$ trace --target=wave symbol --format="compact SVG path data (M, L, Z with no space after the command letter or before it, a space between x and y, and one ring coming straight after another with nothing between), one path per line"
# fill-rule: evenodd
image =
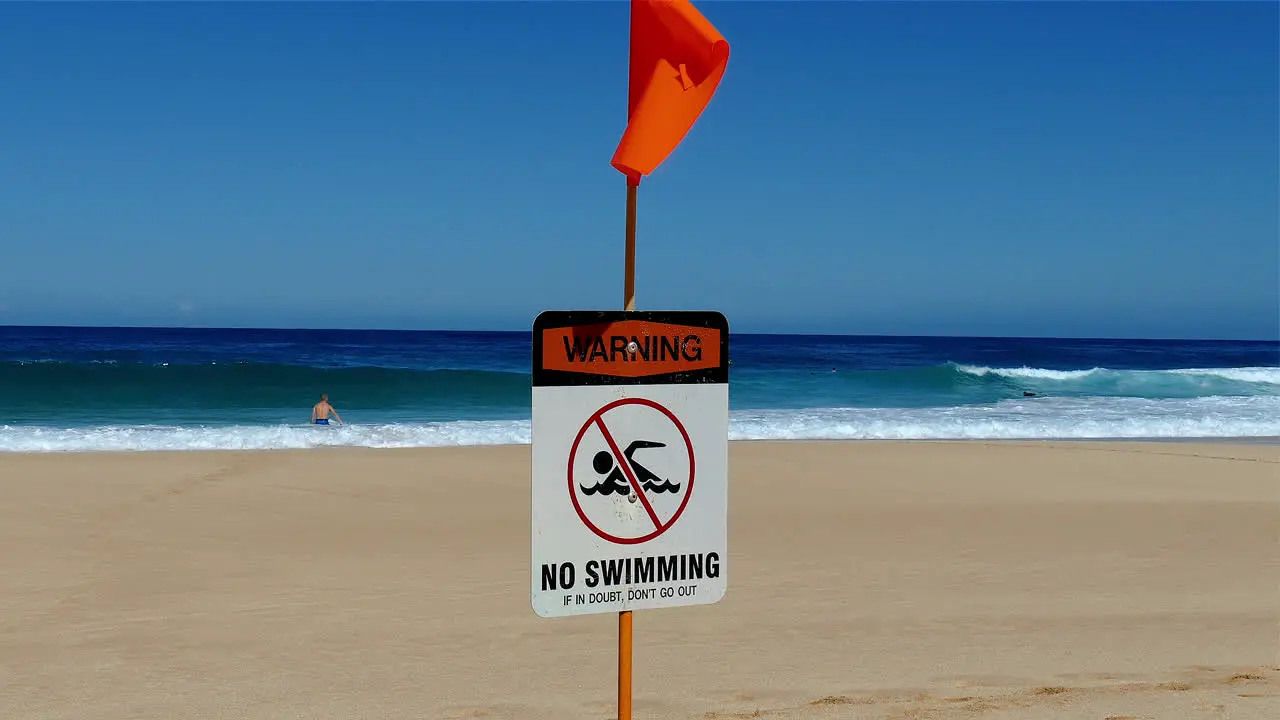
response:
M671 483L670 481L664 481L660 483L655 483L651 481L647 481L641 484L642 488L647 491L657 493L665 492L678 493L681 486L680 484Z

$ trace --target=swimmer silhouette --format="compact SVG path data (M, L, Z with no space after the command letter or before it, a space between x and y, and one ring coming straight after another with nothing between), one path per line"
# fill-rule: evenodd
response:
M590 488L582 485L579 486L586 495L600 494L606 496L612 494L629 495L632 489L621 467L616 465L613 456L609 451L601 450L594 455L592 462L593 470L606 478ZM642 489L648 492L665 492L678 493L681 484L674 484L659 477L646 468L633 458L634 451L645 448L665 447L664 443L650 441L638 440L631 443L623 453Z

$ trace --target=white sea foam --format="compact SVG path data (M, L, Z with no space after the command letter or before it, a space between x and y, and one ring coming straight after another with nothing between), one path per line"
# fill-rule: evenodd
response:
M730 439L784 440L817 439L1036 439L1280 437L1280 396L1169 399L1111 398L1031 398L990 404L940 408L830 408L826 409L735 411L731 413ZM46 428L26 426L0 426L0 452L164 451L183 450L249 450L310 448L333 446L388 448L528 444L531 438L528 420L510 420L328 426L223 426L201 427L145 426L109 426L90 428Z
M960 365L956 367L962 372L978 376L997 375L1002 377L1017 378L1059 380L1073 380L1082 379L1101 371L1101 368L1096 368L1084 370L1055 370L1029 367L1011 368L995 368L980 366Z
M958 365L955 367L962 372L978 376L995 375L1008 378L1059 381L1082 380L1103 375L1153 379L1170 376L1195 377L1271 385L1280 385L1280 367L1204 368L1193 368L1162 370L1122 370L1096 367L1082 370L1058 370L1030 367L1008 368L997 368L982 366Z
M1245 368L1180 369L1165 371L1171 374L1182 375L1220 377L1225 379L1243 382L1280 385L1280 367L1243 367Z
M0 426L0 452L127 451L236 450L299 449L338 446L384 448L527 444L530 440L529 421L453 421L433 423L354 424L328 427L285 425L262 426L254 425L207 426L103 426L91 428L47 428L23 426Z
M1280 436L1280 397L1164 399L1118 398L1030 398L1023 401L1005 401L991 405L917 409L870 409L854 408L737 413L729 435L735 439L1058 439L1268 437Z

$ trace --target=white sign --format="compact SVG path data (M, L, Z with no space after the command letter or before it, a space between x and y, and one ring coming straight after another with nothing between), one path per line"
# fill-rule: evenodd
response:
M728 388L727 323L718 312L546 312L535 320L532 415L532 606L539 616L552 617L714 603L722 598L727 588L727 482Z

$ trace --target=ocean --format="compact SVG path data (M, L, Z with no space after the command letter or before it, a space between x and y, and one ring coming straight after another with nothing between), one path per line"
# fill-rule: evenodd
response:
M33 452L307 448L323 446L412 447L529 443L530 425L530 333L508 332L0 327L0 452ZM731 337L730 432L731 439L938 439L1239 438L1280 436L1280 342L735 335ZM308 426L310 407L326 392L347 426Z

